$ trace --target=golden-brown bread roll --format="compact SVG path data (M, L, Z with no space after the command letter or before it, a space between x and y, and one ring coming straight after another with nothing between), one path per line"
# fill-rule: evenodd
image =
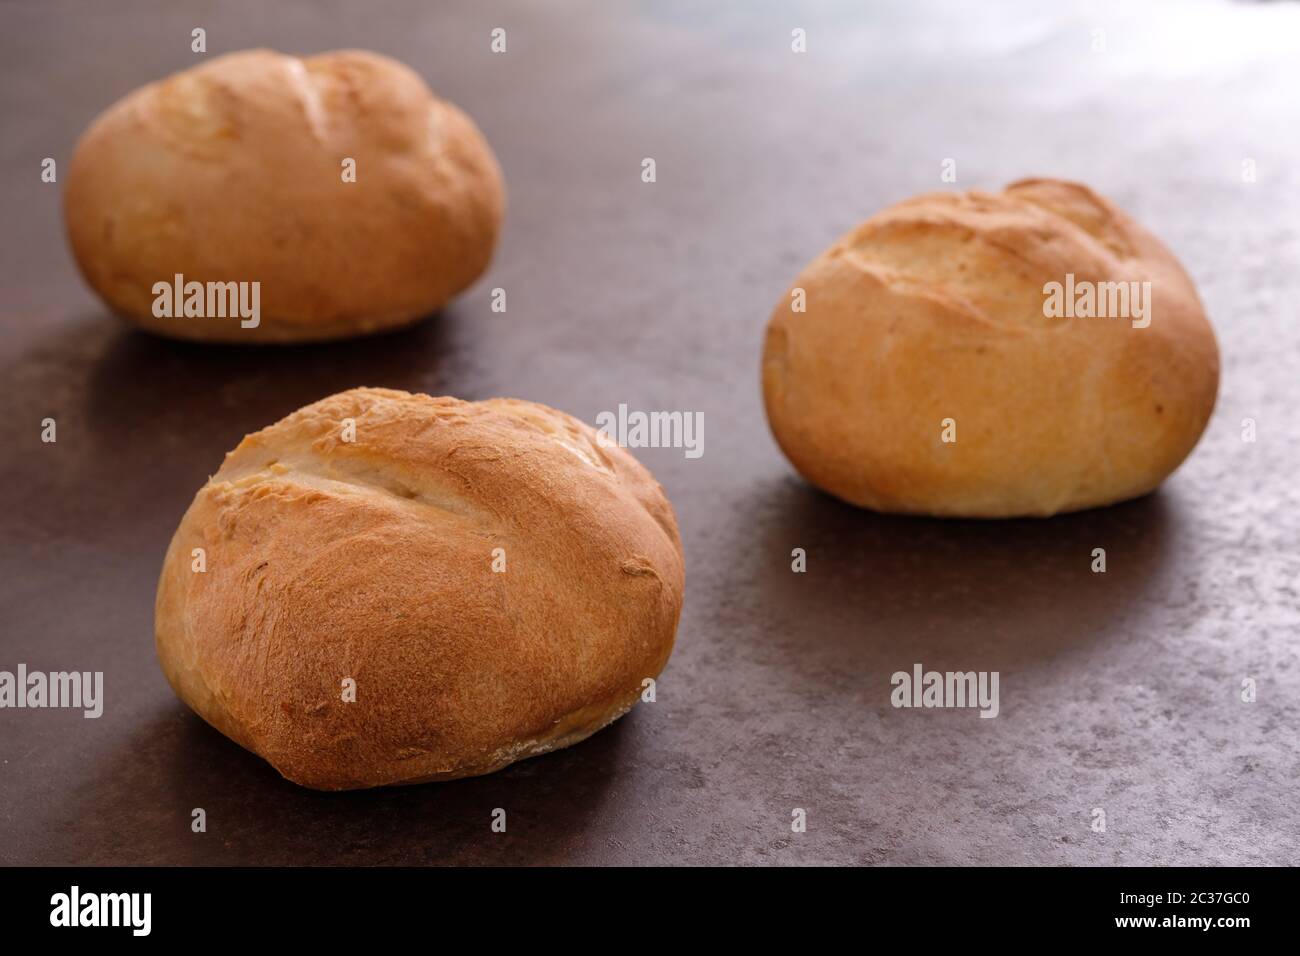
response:
M471 403L383 389L353 389L317 402L244 439L196 496L180 524L165 558L156 602L156 646L163 670L176 693L209 723L299 784L320 789L349 789L478 775L581 740L627 712L669 658L683 598L684 568L675 516L658 483L620 447L602 447L593 429L565 414L531 402L499 399ZM344 699L353 680L355 701Z
M870 218L812 261L769 319L761 379L770 428L784 452L805 479L850 503L884 512L976 517L1043 516L1117 502L1150 492L1182 462L1200 437L1215 403L1220 365L1215 338L1189 277L1162 243L1120 210L1082 185L1038 178L1015 183L1002 192L935 193L906 200ZM1132 292L1128 317L1095 317L1124 311L1122 296ZM1083 305L1091 283L1094 306Z
M65 197L65 218L75 258L89 284L112 309L151 331L180 338L224 342L292 342L334 339L395 328L429 315L473 282L488 267L505 205L500 172L491 149L472 121L456 107L433 96L416 72L390 58L362 51L332 52L302 59L263 49L225 55L132 92L99 116L83 135L73 156ZM155 314L181 311L181 302L160 303L160 282L174 287L177 274L187 283L248 283L259 282L259 318ZM347 181L346 160L354 161L355 181ZM223 290L207 312L217 313Z

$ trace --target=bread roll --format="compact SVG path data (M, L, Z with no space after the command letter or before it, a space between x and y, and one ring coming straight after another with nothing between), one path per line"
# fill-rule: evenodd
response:
M568 415L531 402L499 399L471 403L383 389L354 389L317 402L244 439L197 495L180 523L165 558L156 602L156 647L163 670L176 693L210 724L302 786L332 790L429 781L489 773L518 760L579 742L628 711L669 658L683 598L684 565L673 510L653 477L626 451L598 445L595 431Z
M1215 402L1219 371L1217 343L1190 279L1164 245L1116 207L1080 184L1035 178L1019 182L996 194L979 192L926 194L885 209L839 240L806 268L772 314L764 346L762 384L770 427L784 453L808 481L852 504L884 512L976 517L1044 516L1122 501L1152 491L1186 458L1204 429ZM1085 308L1085 290L1092 286L1094 307Z
M92 123L75 149L67 184L64 209L72 249L86 280L112 309L151 331L178 338L226 342L293 342L334 339L405 326L437 310L474 281L489 265L505 203L500 173L492 151L472 121L456 107L433 96L418 75L395 60L363 51L333 52L303 59L258 49L219 57L128 94ZM179 314L181 303L160 304L158 283L174 285L179 274L185 283L247 283L260 282L260 321L219 315L220 294L202 316ZM346 181L348 160L354 161L355 181Z

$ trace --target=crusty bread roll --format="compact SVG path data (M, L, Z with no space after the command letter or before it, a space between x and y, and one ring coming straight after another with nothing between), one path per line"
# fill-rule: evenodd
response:
M1200 437L1215 403L1220 365L1215 338L1190 279L1164 245L1117 208L1082 185L1038 178L1019 182L996 194L976 192L926 194L885 209L839 240L806 268L770 317L761 376L769 424L781 448L805 479L850 503L884 512L977 517L1043 516L1117 502L1150 492L1182 462ZM1123 310L1120 288L1097 283L1135 282L1130 317L1084 317L1083 299L1074 317L1057 317L1065 290L1083 291L1091 282L1112 313ZM1151 305L1144 317L1135 316L1142 298Z
M244 439L196 496L180 524L165 558L156 603L156 646L163 670L176 693L209 723L301 785L330 791L486 774L521 759L578 742L627 712L669 658L683 597L683 560L673 510L653 477L623 449L598 445L594 430L566 414L529 402L501 399L471 403L383 389L353 389L317 402ZM355 703L344 700L349 680L355 681Z
M369 52L343 51L299 59L263 49L225 55L128 94L98 118L84 134L73 157L65 196L65 218L76 260L89 284L114 310L153 332L186 339L228 342L293 342L342 338L404 326L435 311L474 281L488 266L505 204L500 171L490 148L471 120L456 107L433 96L417 74L394 60ZM162 315L155 283L174 284L176 275L195 283L260 282L260 322L235 317ZM345 181L347 159L355 162L355 182Z

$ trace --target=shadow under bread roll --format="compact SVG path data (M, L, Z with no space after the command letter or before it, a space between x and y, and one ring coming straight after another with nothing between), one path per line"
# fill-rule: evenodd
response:
M964 517L1044 516L1114 503L1152 491L1185 459L1201 436L1215 404L1219 375L1218 345L1191 280L1163 243L1109 202L1080 184L1036 178L1015 183L1002 192L935 193L908 199L873 216L813 260L771 315L764 347L761 383L770 427L786 456L807 480L845 501L878 511Z
M244 343L319 341L372 333L407 325L434 312L475 281L489 265L503 215L504 193L498 162L476 125L456 107L434 96L416 73L397 61L366 51L332 52L300 59L265 49L225 55L132 92L99 116L83 135L73 156L64 199L66 225L76 260L88 283L113 310L149 331L183 339Z
M178 527L164 561L156 603L156 646L162 667L175 692L209 723L299 784L330 791L486 774L521 759L579 742L628 711L669 658L683 599L684 567L674 512L655 479L626 450L603 446L589 426L540 404L504 399L470 403L382 389L353 389L313 404L244 439L199 492Z

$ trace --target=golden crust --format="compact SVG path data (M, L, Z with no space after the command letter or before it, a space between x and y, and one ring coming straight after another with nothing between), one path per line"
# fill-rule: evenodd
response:
M156 645L162 668L177 694L209 723L299 784L320 789L347 789L475 775L581 740L627 711L669 658L682 601L685 572L674 514L658 483L626 450L597 445L595 431L569 416L537 404L501 399L472 403L381 389L354 389L317 402L244 439L197 495L177 529L163 565L156 606ZM194 548L205 551L206 571L192 571ZM346 678L356 681L356 702L342 700ZM505 572L493 571L494 548L504 549ZM348 420L355 423L355 441L346 441Z
M128 94L95 120L77 144L67 183L64 213L74 255L87 281L112 309L151 331L178 338L246 343L316 341L376 332L405 325L431 314L472 283L488 267L503 213L504 195L500 171L492 151L472 121L456 107L433 96L417 74L394 60L364 51L340 51L300 59L264 49L225 55ZM178 273L188 282L261 282L261 325L242 329L237 318L158 318L153 313L155 282L171 283ZM342 181L345 158L356 161L356 182Z
M789 294L776 307L766 331L762 381L769 426L785 454L806 479L848 502L879 511L967 517L1043 516L1117 502L1150 492L1188 456L1210 418L1217 391L1219 363L1216 339L1189 278L1164 245L1117 208L1082 185L1038 178L1015 183L1000 193L940 193L917 196L875 215L815 259L793 283L806 292L806 313L792 312ZM1123 318L1046 318L1044 284L1064 281L1067 273L1088 282L1150 281L1150 326L1142 328ZM941 422L956 421L956 442L942 442Z

